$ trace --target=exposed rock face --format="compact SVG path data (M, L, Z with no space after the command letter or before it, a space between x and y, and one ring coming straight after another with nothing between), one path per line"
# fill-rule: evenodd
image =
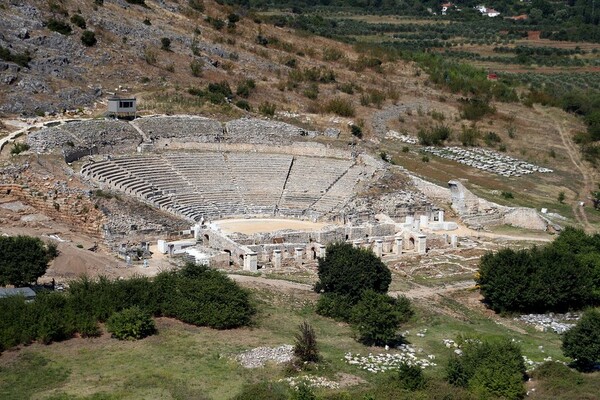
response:
M452 209L458 213L466 224L470 226L479 228L488 225L499 225L506 224L527 229L540 230L546 230L548 227L548 221L539 215L535 209L523 207L508 207L487 201L478 197L468 190L463 184L456 180L452 180L448 182L450 188L452 205Z

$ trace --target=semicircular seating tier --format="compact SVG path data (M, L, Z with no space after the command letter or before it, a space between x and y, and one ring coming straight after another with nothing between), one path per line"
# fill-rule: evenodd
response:
M166 211L193 221L207 220L239 216L288 216L318 218L333 215L353 198L355 187L360 180L369 179L373 174L373 168L348 159L302 156L283 154L205 151L207 152L178 152L113 158L84 165L81 171L82 175L114 189L127 193Z

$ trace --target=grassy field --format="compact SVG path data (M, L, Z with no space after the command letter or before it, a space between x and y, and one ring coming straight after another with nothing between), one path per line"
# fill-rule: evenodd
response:
M299 323L306 319L315 327L324 362L310 374L326 376L329 380L359 383L336 390L317 390L322 395L346 391L351 399L370 393L386 398L381 392L381 384L389 378L362 370L342 360L347 352L363 354L386 352L380 348L366 347L353 340L350 328L344 324L314 314L314 304L317 294L293 291L280 292L254 288L253 297L260 311L252 327L226 331L194 327L171 319L161 318L157 320L159 334L136 342L120 342L106 335L92 339L76 338L47 346L35 344L0 355L0 399L228 399L240 392L244 384L265 381L277 381L287 376L283 366L270 364L265 367L251 370L241 367L233 358L236 354L255 347L291 344ZM467 290L446 296L417 300L417 316L402 329L409 330L405 340L416 348L420 358L433 354L438 365L425 371L433 386L443 385L444 367L453 350L445 347L442 339L455 339L460 335L487 337L508 337L518 342L528 358L538 362L549 356L555 359L562 359L559 335L537 331L513 320L495 315L481 306L477 293ZM421 338L416 332L424 332Z

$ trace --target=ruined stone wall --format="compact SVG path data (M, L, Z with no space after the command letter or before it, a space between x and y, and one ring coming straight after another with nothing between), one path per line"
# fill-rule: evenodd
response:
M546 230L548 224L537 212L535 209L522 207L518 207L509 211L504 217L504 223L523 228L537 230Z
M324 145L317 143L302 142L296 143L292 146L286 145L268 144L270 145L260 144L236 143L235 144L227 143L215 143L181 142L165 139L160 139L155 141L155 150L196 150L218 152L228 152L261 153L286 154L301 156L308 156L334 158L351 159L351 153L343 150L328 147Z
M84 196L64 196L56 194L52 190L48 191L38 187L27 187L16 184L0 184L0 195L3 196L9 195L17 197L20 201L29 205L41 213L48 216L53 219L74 227L79 231L100 239L103 233L102 227L105 221L104 215L99 211L95 209L92 201Z

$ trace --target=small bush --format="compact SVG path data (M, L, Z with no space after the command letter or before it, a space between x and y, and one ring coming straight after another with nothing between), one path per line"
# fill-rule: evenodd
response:
M305 363L309 362L312 363L320 362L320 357L315 332L312 326L307 322L305 321L298 326L299 331L295 336L294 354L300 363Z
M353 117L355 114L355 110L353 105L351 101L339 97L331 100L325 105L325 112L332 113L344 117Z
M135 306L115 313L108 319L106 325L108 330L112 335L112 337L122 340L137 340L148 336L154 334L156 330L154 322L149 314L143 311L139 307Z
M22 152L26 151L30 149L30 146L26 143L14 143L11 149L11 154L16 155L20 154Z
M87 30L86 30L82 32L81 41L84 45L89 47L94 46L97 42L97 40L94 32Z
M251 111L251 107L249 102L245 100L241 99L243 100L239 100L234 104L239 108L247 111Z
M161 40L161 49L165 51L170 51L171 41L171 39L166 37L162 37Z
M480 136L480 132L475 125L467 128L463 124L461 132L459 135L459 140L463 146L477 146L477 142Z
M191 61L190 66L191 72L194 77L199 77L202 75L202 71L204 66L204 61L200 59L195 59Z
M82 29L86 29L86 23L84 18L79 14L74 14L70 19L71 22L78 27Z
M484 139L484 141L488 147L494 147L496 143L497 144L502 142L502 140L499 135L494 132L490 131L485 134Z
M513 199L514 197L513 193L509 191L502 191L501 194L502 197L506 199Z
M152 24L149 18L145 18L143 21L144 24L148 26L151 26Z
M199 12L203 12L205 11L205 7L202 0L188 0L188 6L193 9Z
M68 35L71 34L72 30L71 26L69 24L62 21L51 18L47 23L47 27L49 30L57 32L64 35Z
M356 137L358 138L362 138L363 134L362 129L360 126L352 124L351 127L351 134Z
M469 99L463 99L460 105L461 113L461 117L465 119L472 120L478 120L486 115L490 114L494 114L496 111L494 107L489 104L489 100L484 98L473 98Z
M157 61L157 57L155 52L151 49L150 48L146 48L144 51L144 59L148 65L155 65Z
M146 0L126 0L127 3L139 5L146 6L145 1Z
M451 129L447 126L443 125L439 125L429 130L420 129L417 135L419 140L420 144L426 146L436 146L443 145L443 143L451 137Z
M276 105L272 103L268 102L264 102L260 104L258 108L260 113L266 116L274 116L276 111Z

